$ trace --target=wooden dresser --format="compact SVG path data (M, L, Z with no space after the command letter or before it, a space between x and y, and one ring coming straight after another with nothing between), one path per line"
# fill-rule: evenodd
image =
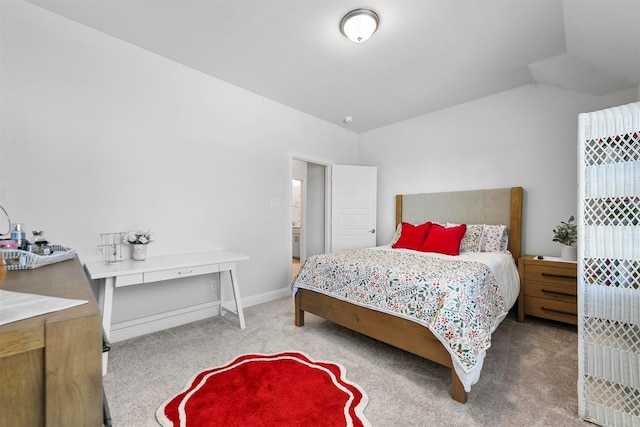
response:
M103 413L101 364L102 342L101 315L88 281L78 259L69 260L32 270L9 271L0 285L0 289L57 297L86 300L88 303L67 309L22 320L0 326L0 426L29 426L82 427L101 426Z
M577 325L577 263L559 261L551 259L538 259L532 255L527 255L519 259L520 290L518 302L518 322L524 322L525 315L529 315L568 323Z

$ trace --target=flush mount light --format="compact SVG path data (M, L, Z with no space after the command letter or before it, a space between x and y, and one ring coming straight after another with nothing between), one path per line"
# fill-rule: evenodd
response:
M340 30L346 37L355 42L358 43L366 41L377 29L379 22L379 17L376 12L370 9L361 8L350 11L343 17L340 23Z

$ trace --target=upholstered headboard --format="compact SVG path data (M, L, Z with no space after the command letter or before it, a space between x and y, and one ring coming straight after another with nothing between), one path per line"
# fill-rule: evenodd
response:
M503 224L507 226L509 237L509 249L516 262L520 256L521 237L522 199L522 187L481 190L403 195L396 195L396 227L401 221L417 224L427 221L473 224Z

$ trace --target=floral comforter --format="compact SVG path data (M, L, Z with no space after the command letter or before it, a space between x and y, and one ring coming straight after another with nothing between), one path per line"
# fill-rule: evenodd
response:
M505 304L495 277L487 265L483 263L428 256L421 254L391 250L378 250L367 249L346 251L312 256L304 263L292 285L294 289L301 288L310 289L360 305L401 316L426 326L443 343L465 372L472 370L479 361L479 355L489 348L491 333L508 310Z

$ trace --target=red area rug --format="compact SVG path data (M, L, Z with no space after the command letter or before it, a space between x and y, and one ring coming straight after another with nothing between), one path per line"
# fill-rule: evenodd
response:
M251 354L241 356L224 366L206 370L195 375L181 393L165 402L156 413L158 421L164 426L189 426L193 427L226 426L258 427L263 426L325 426L329 427L346 426L371 426L362 413L369 399L359 386L345 378L345 370L340 364L313 361L303 354L296 351L271 355Z

